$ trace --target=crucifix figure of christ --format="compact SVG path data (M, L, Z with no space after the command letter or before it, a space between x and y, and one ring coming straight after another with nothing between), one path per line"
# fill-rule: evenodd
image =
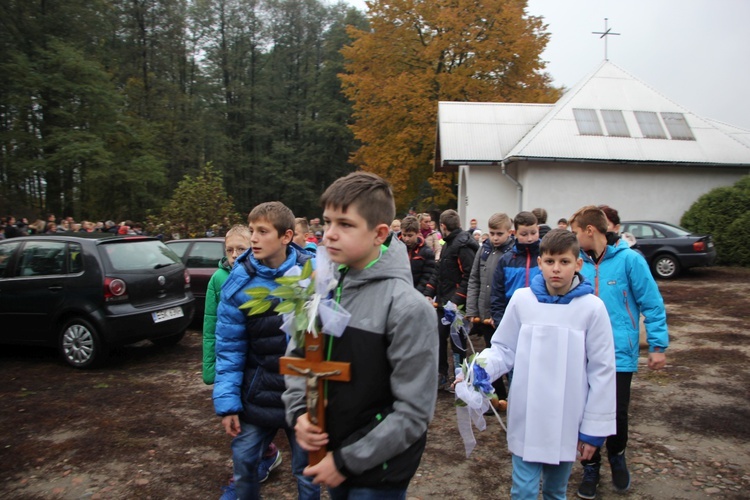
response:
M281 374L295 376L304 376L306 380L306 402L309 421L325 431L325 410L324 381L329 380L346 382L351 380L350 369L350 363L326 361L323 358L324 343L322 334L315 335L310 332L305 332L305 358L287 357L281 357L279 361L279 370ZM325 456L328 451L323 447L316 451L309 452L309 464L314 465L320 462Z

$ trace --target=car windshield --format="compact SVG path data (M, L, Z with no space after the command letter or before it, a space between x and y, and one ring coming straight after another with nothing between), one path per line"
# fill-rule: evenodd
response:
M109 263L111 269L115 271L141 270L144 269L158 269L182 262L178 256L161 242L152 240L143 240L141 241L121 241L104 244L100 246Z

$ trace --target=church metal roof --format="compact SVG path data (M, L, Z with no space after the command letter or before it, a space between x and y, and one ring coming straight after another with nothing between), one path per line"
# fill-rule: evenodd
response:
M595 71L572 88L556 104L530 104L439 102L436 169L463 164L480 164L510 162L524 159L615 162L700 164L750 167L750 131L698 116L670 100L609 61L605 61ZM573 109L595 111L603 135L582 135ZM666 133L664 139L644 137L636 111L655 115ZM674 139L666 127L667 117L681 113L695 140ZM629 136L623 137L610 135L602 111L620 111Z

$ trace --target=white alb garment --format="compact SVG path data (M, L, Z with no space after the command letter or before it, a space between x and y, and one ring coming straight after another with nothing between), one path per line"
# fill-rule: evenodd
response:
M486 369L493 381L514 368L508 403L508 445L511 452L526 461L553 464L576 461L578 433L602 437L615 434L615 359L612 330L604 303L592 293L577 297L567 304L540 303L530 288L516 290L510 301L504 316L492 338L491 347L478 355L486 361Z

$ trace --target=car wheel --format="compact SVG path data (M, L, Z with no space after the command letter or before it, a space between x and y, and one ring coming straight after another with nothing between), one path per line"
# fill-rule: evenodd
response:
M652 269L655 276L661 279L672 279L678 276L680 272L680 264L675 256L668 254L663 254L655 257L652 263Z
M185 331L175 334L169 336L152 339L150 340L156 345L162 347L168 347L173 346L180 342L185 335Z
M102 342L96 328L88 321L82 318L72 318L64 323L59 338L59 348L65 362L71 366L77 368L89 368L104 361L108 353L108 351Z

